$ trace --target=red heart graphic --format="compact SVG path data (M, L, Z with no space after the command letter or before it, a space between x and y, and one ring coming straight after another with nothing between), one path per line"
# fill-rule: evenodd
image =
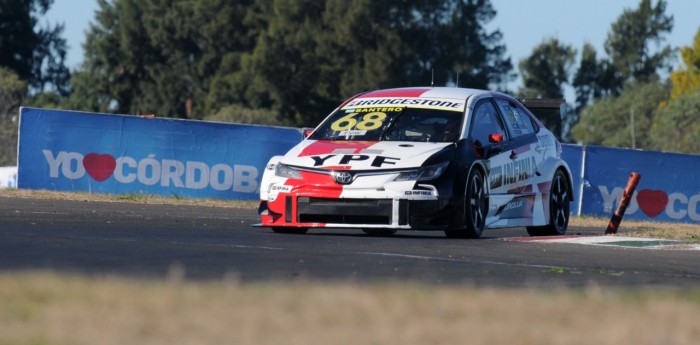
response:
M663 212L666 207L668 202L668 198L667 194L663 191L659 190L650 190L646 189L638 192L637 197L637 201L639 206L645 214L649 217L653 218L657 216Z
M112 174L115 169L116 165L116 161L114 157L108 154L102 154L90 153L85 156L83 160L83 165L88 174L94 179L101 182L109 178Z

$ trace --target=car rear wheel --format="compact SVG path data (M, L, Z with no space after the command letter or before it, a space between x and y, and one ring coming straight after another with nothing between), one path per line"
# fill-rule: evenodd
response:
M489 202L487 194L485 179L483 174L479 169L474 169L470 174L467 183L465 195L465 213L466 227L463 229L445 231L446 236L452 238L478 238L482 235L485 225Z
M307 233L308 229L306 228L285 227L272 227L272 231L276 233L287 234L303 234Z
M549 208L549 224L544 226L530 227L526 227L530 236L551 236L564 235L567 229L570 213L570 193L565 175L560 169L554 175L550 189Z
M389 237L394 235L397 231L398 230L388 229L362 229L362 231L366 234L370 236L377 237Z

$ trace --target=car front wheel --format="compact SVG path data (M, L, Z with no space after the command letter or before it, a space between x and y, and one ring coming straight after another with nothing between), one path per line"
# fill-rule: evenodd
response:
M478 238L481 236L485 226L489 203L484 175L480 170L474 169L469 176L465 192L465 203L464 207L466 226L464 229L450 230L445 231L446 236L452 238Z

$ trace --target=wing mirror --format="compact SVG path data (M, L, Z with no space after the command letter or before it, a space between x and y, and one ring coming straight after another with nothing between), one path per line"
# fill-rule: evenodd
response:
M475 140L472 144L474 150L477 158L483 158L488 157L494 154L501 152L503 148L504 138L504 134L494 133L488 136L488 141L493 144L498 144L496 145L490 145L484 146L479 140Z
M302 131L303 139L305 139L307 138L313 133L314 129L315 128L303 128Z
M496 133L494 133L489 135L489 142L495 144L490 148L491 152L491 154L496 154L502 152L504 144L504 134Z

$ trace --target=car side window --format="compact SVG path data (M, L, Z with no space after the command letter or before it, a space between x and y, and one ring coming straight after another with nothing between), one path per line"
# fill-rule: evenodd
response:
M488 100L484 100L477 104L473 113L471 131L471 137L474 142L478 141L482 145L489 145L489 136L492 134L501 134L505 136L505 130L498 116L497 111L492 102Z
M535 133L532 121L530 117L526 112L516 105L507 100L501 99L495 100L505 119L506 124L513 137L518 137L523 135Z

